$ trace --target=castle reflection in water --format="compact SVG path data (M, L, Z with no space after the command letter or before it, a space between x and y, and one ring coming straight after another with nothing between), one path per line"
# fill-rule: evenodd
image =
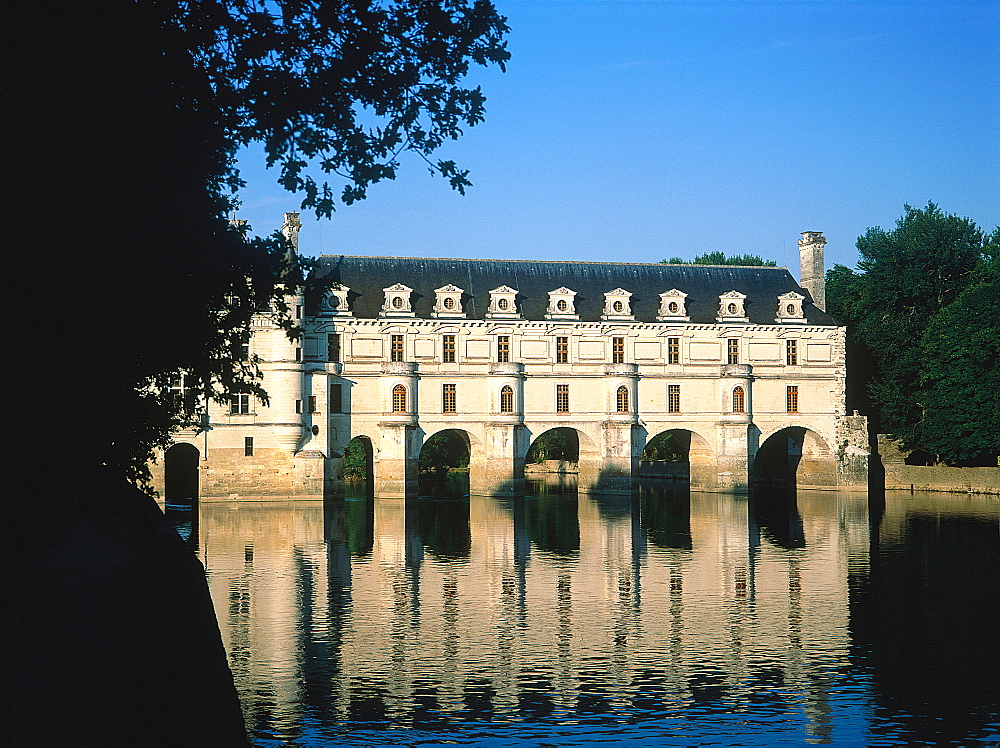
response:
M632 718L715 701L723 693L729 713L760 700L762 693L788 694L801 714L800 737L824 740L831 730L829 680L849 660L849 581L869 568L868 497L834 492L800 493L795 502L753 502L742 496L647 490L634 498L551 492L536 484L533 496L515 499L484 496L410 501L355 498L331 503L206 504L200 511L200 547L224 639L251 728L274 734L301 732L304 722L415 725L423 720L542 719L590 713Z

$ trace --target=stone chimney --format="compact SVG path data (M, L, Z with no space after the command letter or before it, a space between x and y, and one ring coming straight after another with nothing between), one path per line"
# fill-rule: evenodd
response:
M825 311L825 275L824 248L827 241L822 232L809 231L801 233L803 238L798 241L800 252L800 282L802 287L807 290L814 304L820 309Z
M281 229L282 233L292 246L292 254L295 255L298 251L298 242L299 232L301 228L301 222L299 218L299 213L295 212L284 213L284 222Z

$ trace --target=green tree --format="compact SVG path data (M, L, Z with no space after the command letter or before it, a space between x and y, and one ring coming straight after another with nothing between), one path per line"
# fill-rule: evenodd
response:
M579 451L578 438L572 429L552 429L543 433L532 443L526 458L526 463L536 463L548 460L562 460L576 462L579 458Z
M19 55L9 73L22 116L7 133L20 147L8 181L18 185L28 209L18 213L22 234L8 237L9 245L31 248L23 268L12 274L35 283L40 303L29 310L33 325L17 347L33 352L31 371L66 371L74 394L57 398L26 377L22 392L37 406L22 438L25 461L41 460L36 446L52 439L54 424L71 425L59 456L67 484L103 485L109 472L141 483L154 448L168 442L173 428L199 423L189 398L173 398L170 388L178 371L204 396L221 399L232 391L259 391L254 364L232 355L248 340L253 312L268 308L291 329L281 301L308 268L290 261L281 237L249 241L228 223L232 194L241 184L234 156L244 144L262 142L269 161L279 166L281 186L299 194L303 206L323 216L364 197L369 185L395 176L403 153L411 151L460 191L469 184L467 173L448 160L430 161L434 151L484 116L482 91L459 84L473 64L503 66L505 21L486 0L395 0L367 3L147 0L110 0L100 3L39 4L16 36L34 40L41 29L57 43L34 42L34 54ZM46 206L45 215L31 213L33 206Z
M906 207L894 230L871 228L858 241L859 273L837 265L827 275L828 311L848 324L849 397L855 407L865 408L865 396L858 392L857 382L864 382L877 427L900 441L904 448L925 450L947 460L963 460L988 448L982 439L969 439L966 447L959 446L973 433L993 433L999 412L986 406L984 389L997 372L970 345L974 339L985 352L983 336L1000 336L1000 329L981 288L996 285L996 239L987 237L972 220L943 212L931 201L925 208ZM962 398L985 407L958 407ZM980 334L972 335L969 325L979 326Z
M775 267L776 263L771 260L766 260L756 255L745 254L728 257L722 251L714 251L697 256L689 263L678 257L673 257L667 260L661 260L660 263L677 264L716 265L741 266L754 266Z
M993 283L979 282L963 291L954 302L938 312L930 321L921 341L920 349L922 365L917 400L921 411L912 440L929 453L939 455L950 461L973 462L991 465L1000 453L1000 319L1000 300L997 295L998 285L995 278Z
M453 468L463 468L469 466L469 445L463 436L455 431L445 431L434 435L423 445L418 460L418 466L421 471L442 471Z

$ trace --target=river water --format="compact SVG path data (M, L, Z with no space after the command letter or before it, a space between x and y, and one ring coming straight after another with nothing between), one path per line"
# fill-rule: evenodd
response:
M652 483L633 499L578 494L572 488L533 483L524 499L445 495L408 502L357 497L326 503L203 504L192 539L203 562L250 733L256 745L579 745L597 743L647 745L760 745L822 743L845 745L1000 745L1000 500L960 495L892 493L870 502L864 494L801 491L791 499L673 491Z

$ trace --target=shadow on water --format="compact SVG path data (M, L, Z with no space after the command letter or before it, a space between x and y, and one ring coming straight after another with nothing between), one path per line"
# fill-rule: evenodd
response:
M525 528L529 541L537 548L557 556L569 557L577 555L580 549L580 531L578 513L578 497L575 476L553 474L543 478L527 480L524 501Z
M888 492L872 500L870 568L865 578L853 580L850 590L851 630L854 660L872 676L875 686L874 734L896 744L1000 744L1000 528L1000 515L994 502L944 494L911 496L908 492ZM990 734L985 743L970 738Z
M764 484L754 486L749 495L749 508L750 516L762 536L778 547L788 550L803 548L806 544L803 522L798 506L797 491L794 484Z
M684 481L673 481L669 482L644 480L639 483L639 509L642 526L650 543L662 549L692 549L692 543L690 517L690 485Z

